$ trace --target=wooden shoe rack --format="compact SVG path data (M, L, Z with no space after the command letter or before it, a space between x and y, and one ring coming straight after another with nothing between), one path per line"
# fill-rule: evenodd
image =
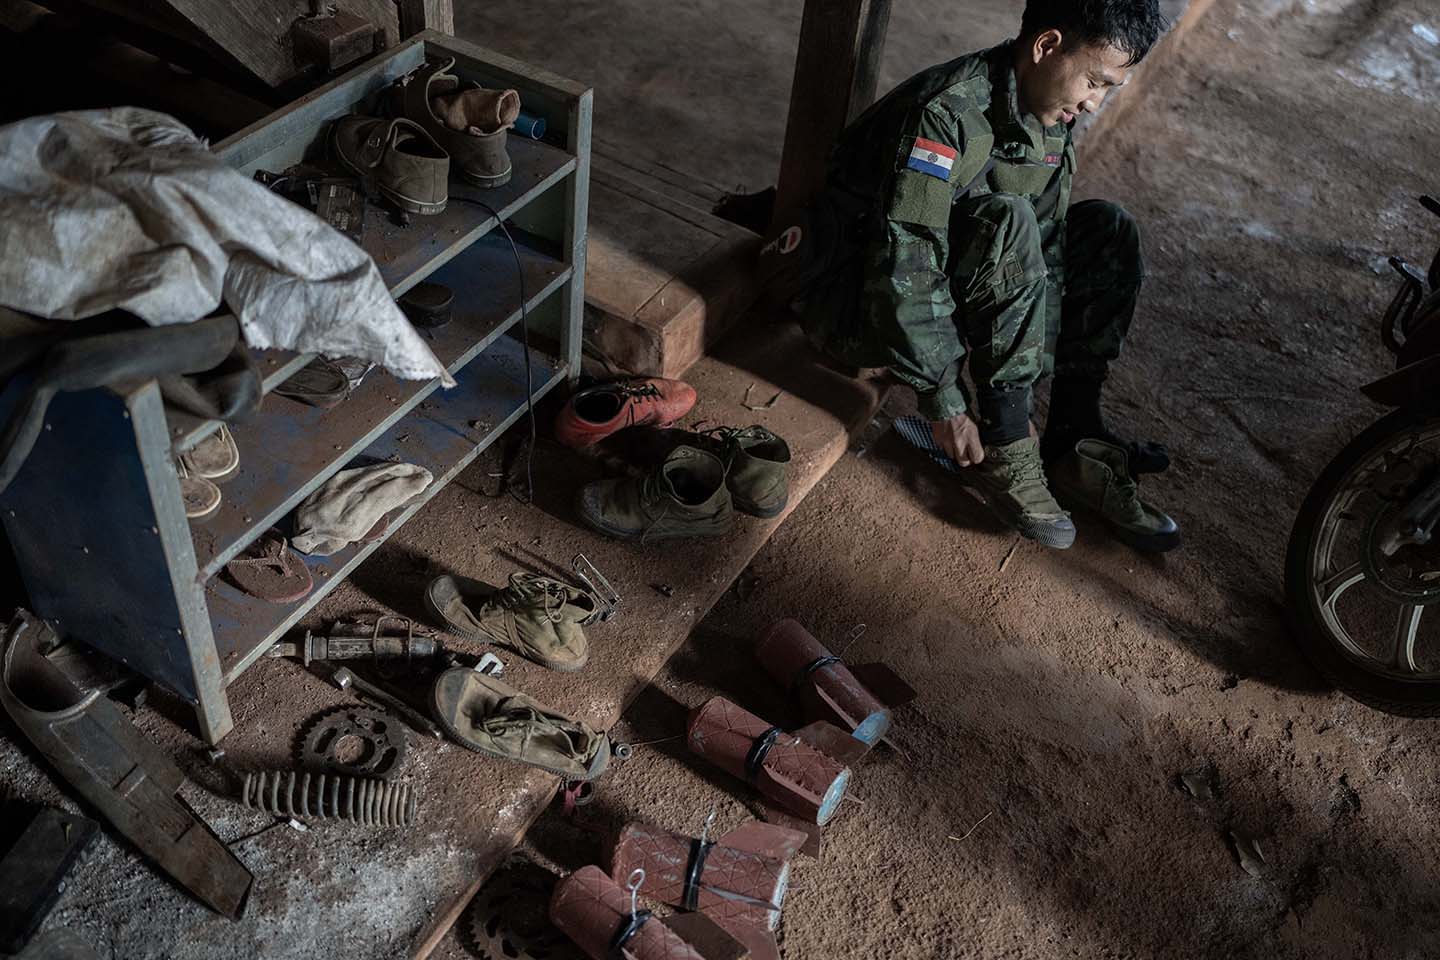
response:
M230 427L242 455L239 473L222 485L222 507L204 520L186 521L173 460L219 426L166 408L154 381L58 396L51 404L44 431L19 476L0 497L0 514L36 614L53 622L60 634L95 647L194 703L202 737L214 744L234 726L225 689L384 541L354 544L330 557L306 557L316 587L302 601L278 606L240 593L220 575L224 565L351 461L396 460L424 465L436 478L423 497L390 521L392 534L527 410L527 378L518 330L520 285L511 248L488 210L453 198L470 195L498 212L519 244L532 345L528 383L535 400L579 371L593 92L586 87L442 34L425 31L213 147L216 154L242 172L279 171L323 150L328 123L351 112L374 112L373 98L428 57L455 57L457 74L486 86L518 89L526 112L546 119L546 141L508 138L513 178L503 187L479 190L453 177L446 211L400 225L372 206L362 241L396 297L425 278L445 284L456 294L453 321L430 334L432 348L458 382L454 389L439 389L439 381L402 381L374 369L344 403L328 410L269 395L255 417ZM310 355L265 350L259 356L267 393L310 360ZM558 345L558 355L539 348L536 341ZM0 408L14 406L13 389Z

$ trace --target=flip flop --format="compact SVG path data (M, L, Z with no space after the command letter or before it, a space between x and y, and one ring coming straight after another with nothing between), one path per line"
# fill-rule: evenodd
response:
M183 456L176 464L176 469L185 512L188 519L194 520L208 517L217 511L222 501L222 495L218 486L210 480L199 476L192 476Z
M385 538L389 534L391 519L395 511L380 517L370 529L356 541L360 543L371 543Z
M926 453L940 467L951 473L963 476L963 471L959 464L948 455L935 443L929 422L917 416L897 417L893 422L894 428L899 435L914 447Z
M224 570L234 585L247 594L266 601L279 604L291 603L305 597L313 587L313 579L308 567L298 554L289 549L286 539L275 529L264 534L241 555L227 564Z
M197 443L193 449L180 458L191 476L207 479L219 483L231 478L238 470L240 460L238 447L226 424L221 423L218 430Z

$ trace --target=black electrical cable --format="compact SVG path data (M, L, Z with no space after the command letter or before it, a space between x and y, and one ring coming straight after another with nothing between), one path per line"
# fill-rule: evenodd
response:
M527 401L527 413L529 424L529 443L526 454L527 498L521 502L534 503L533 458L537 435L533 398L533 377L528 326L527 297L522 263L515 240L497 211L485 202L468 197L451 195L449 200L473 204L484 209L494 218L510 245L515 262L520 293L520 306Z

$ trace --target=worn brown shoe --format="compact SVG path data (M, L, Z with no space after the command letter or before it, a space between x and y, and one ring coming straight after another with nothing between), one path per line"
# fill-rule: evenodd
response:
M495 757L534 766L571 781L591 781L603 773L611 757L609 737L586 724L551 709L492 676L459 666L441 673L432 690L433 713L450 736L466 748Z
M457 173L465 180L480 187L498 187L510 181L512 168L506 149L507 127L484 131L469 121L488 125L491 119L501 123L512 109L518 114L518 95L512 100L502 95L494 103L494 118L488 116L489 99L465 94L480 89L477 84L461 80L450 72L456 61L451 58L441 61L431 61L397 81L392 88L390 109L393 114L417 123L449 153ZM453 130L441 113L466 126ZM435 100L444 98L437 113ZM484 112L487 116L469 116Z
M732 499L726 486L724 464L713 454L684 444L672 450L660 467L645 477L599 480L582 488L577 499L577 509L584 522L600 532L618 539L645 542L694 537L711 537L726 534L733 523Z
M436 578L425 588L424 605L437 622L460 637L478 643L492 642L506 647L543 666L562 672L578 672L588 663L588 641L581 626L596 606L589 594L555 580L526 573L514 573L506 587L499 590L470 578L446 575Z
M348 115L334 122L331 129L331 148L334 155L343 165L363 179L371 180L382 195L405 211L423 215L439 214L445 209L448 198L449 155L434 138L417 124L405 119L388 120Z
M734 507L741 512L764 519L776 517L785 510L788 500L788 485L786 469L791 459L790 449L782 438L759 424L744 428L720 427L703 432L726 465L726 483L731 492Z

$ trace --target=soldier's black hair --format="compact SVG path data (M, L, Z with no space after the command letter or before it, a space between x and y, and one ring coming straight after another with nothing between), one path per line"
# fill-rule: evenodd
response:
M1027 0L1021 27L1021 37L1028 38L1050 29L1057 29L1068 39L1077 39L1085 43L1110 45L1129 55L1127 66L1137 65L1149 52L1166 28L1166 22L1159 10L1157 0Z

